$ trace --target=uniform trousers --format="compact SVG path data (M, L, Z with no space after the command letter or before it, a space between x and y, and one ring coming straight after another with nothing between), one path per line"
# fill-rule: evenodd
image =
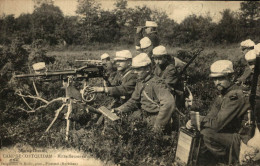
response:
M207 128L206 128L200 131L200 133L203 135L203 140L205 145L209 151L217 157L229 157L229 162L233 162L230 160L238 160L240 148L240 143L241 139L239 134L237 133L219 133L211 129Z

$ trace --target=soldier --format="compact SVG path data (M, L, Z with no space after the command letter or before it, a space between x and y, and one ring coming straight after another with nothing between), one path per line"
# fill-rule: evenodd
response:
M144 27L137 27L136 32L135 40L136 46L136 50L140 50L141 44L140 46L140 41L142 38L147 37L151 40L153 46L155 47L159 45L159 39L157 33L157 29L158 25L153 21L146 21L146 23Z
M92 87L90 88L90 92L95 93L106 93L113 97L119 99L120 97L120 102L121 104L128 100L133 92L136 84L136 76L131 68L132 59L132 55L130 51L128 50L124 50L116 52L116 57L113 59L116 61L118 73L116 77L117 77L118 81L113 81L117 83L113 86L107 87Z
M104 80L104 84L105 88L107 86L111 86L111 85L116 75L117 74L116 69L114 65L111 61L110 59L110 55L106 53L105 53L101 55L101 59L103 66L105 70Z
M162 45L155 47L153 50L153 54L152 56L155 62L155 68L153 74L163 79L167 85L168 85L171 90L171 91L175 96L176 100L176 104L178 108L180 108L184 107L185 102L184 97L184 91L183 93L184 88L182 83L180 79L181 79L178 72L179 72L176 68L175 63L175 59L170 56L167 52L166 48L163 46Z
M173 97L165 83L158 77L152 75L151 68L151 60L146 53L142 53L133 58L132 67L137 75L139 82L137 82L135 89L130 99L126 103L119 107L114 109L115 113L120 114L118 113L123 113L132 111L136 111L131 115L136 114L140 119L141 113L146 120L149 126L153 126L154 131L159 132L163 130L167 125L175 108L175 101ZM139 111L139 105L141 109Z
M248 51L255 49L254 48L255 44L252 40L248 39L246 40L241 42L240 44L241 50L244 56Z
M248 77L244 77L240 78L241 85L244 91L248 91L250 94L251 88L251 87L253 80L254 70L256 61L256 57L260 55L260 44L258 44L254 46L254 50L251 50L246 53L245 58L245 59L247 62L248 67L250 70L244 71L249 73L245 74L242 75L246 76ZM258 82L257 86L255 99L256 101L255 110L256 110L260 109L260 80L258 80Z
M243 90L249 91L250 89L250 87L253 75L255 65L256 55L255 50L252 50L248 51L245 55L245 59L247 62L247 67L248 69L244 71L244 73L237 81L237 83L242 85L243 86Z
M175 62L174 58L171 58L171 57L167 52L166 48L164 46L160 45L161 46L158 46L153 49L153 53L152 58L154 59L155 63L155 67L154 74L159 77L163 79L167 85L172 88L176 88L176 85L178 81L178 77L177 72L175 66Z
M227 60L220 60L213 63L210 68L211 72L210 76L213 80L216 87L220 94L215 100L213 104L210 108L209 113L205 117L201 117L201 124L200 122L201 129L200 133L201 133L203 137L204 143L208 150L218 158L223 158L227 157L229 153L228 150L232 149L232 153L236 159L238 159L240 143L241 139L245 144L249 140L251 135L248 127L248 133L246 133L247 129L245 127L247 121L250 125L247 112L250 108L249 97L243 93L242 89L238 86L232 83L233 75L234 71L232 62ZM185 126L189 129L193 128L190 120L189 120Z
M152 55L152 51L154 47L152 44L151 40L147 37L145 37L141 39L140 42L141 51L142 53L146 53L149 57L151 60Z
M245 56L249 51L254 49L254 47L255 43L251 40L250 39L246 40L240 43L240 45L243 57L245 57ZM242 59L240 59L239 62L243 67L246 66L244 69L244 71L242 75L241 74L240 78L237 79L237 84L242 84L240 83L244 80L250 75L251 71L251 70L247 64L247 63L244 58Z

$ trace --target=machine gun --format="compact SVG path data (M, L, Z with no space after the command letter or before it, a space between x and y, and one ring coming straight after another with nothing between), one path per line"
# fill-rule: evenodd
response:
M104 70L102 65L94 64L88 64L88 65L78 68L74 70L54 71L47 71L40 73L14 75L14 78L18 79L29 78L37 78L42 81L63 80L63 86L65 89L66 97L62 97L49 101L43 99L39 96L35 86L35 89L37 96L27 96L20 93L22 92L16 93L23 98L24 103L32 110L29 112L33 112L42 108L46 107L52 103L58 101L62 101L62 106L56 110L55 116L53 120L45 132L48 132L56 120L63 108L67 106L67 112L65 118L67 122L66 133L66 140L68 140L70 123L70 115L72 111L72 104L78 102L82 102L82 100L87 103L93 101L97 95L94 93L89 93L88 89L87 82L89 78L103 77ZM33 110L26 101L25 97L37 99L45 103L45 104ZM84 81L83 88L79 93L72 85L73 81ZM104 109L98 109L98 111L112 120L117 120L115 115L111 115L108 110ZM88 107L86 111L89 111ZM81 92L81 97L80 95ZM93 110L95 109L90 109ZM96 111L91 111L94 112Z
M180 77L185 73L187 69L190 65L195 59L203 50L203 48L200 48L191 53L194 55L192 57L189 61L183 68L180 72L179 75Z
M82 96L82 100L86 102L90 102L95 98L95 94L92 94L88 93L87 88L87 82L89 78L103 77L104 73L104 69L102 65L89 64L89 65L84 66L73 70L53 71L47 71L42 73L24 74L20 74L18 75L14 74L14 78L19 78L17 79L24 78L31 78L29 77L37 78L43 81L48 81L63 80L63 84L67 84L65 87L67 93L67 87L69 87L73 81L84 81L83 89L81 91Z

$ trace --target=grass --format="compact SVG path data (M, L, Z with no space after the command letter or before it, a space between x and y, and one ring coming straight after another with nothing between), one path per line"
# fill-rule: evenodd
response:
M115 55L116 51L124 50L126 49L130 50L133 56L136 56L138 53L133 46L124 45L126 46L121 45L123 46L115 46L111 48L107 48L100 50L92 50L94 49L85 50L81 48L83 50L76 50L76 51L71 48L70 50L54 51L50 51L46 54L49 56L56 56L57 58L61 58L66 60L87 59L93 59L98 60L103 53L107 53L113 58ZM243 58L243 55L242 55L239 47L237 43L236 45L222 46L221 45L213 47L205 47L203 52L202 55L204 54L208 54L214 52L216 52L219 57L228 57L226 58L232 61L236 61L240 58ZM176 55L179 50L188 50L190 49L186 47L180 48L182 47L172 47L166 46L168 53L175 55Z
M80 129L77 127L71 130L69 143L64 140L64 118L58 119L56 124L52 128L50 133L44 135L43 140L38 140L42 135L47 126L51 121L54 116L54 111L58 105L54 105L33 114L27 114L23 112L18 113L27 115L24 118L20 116L20 120L4 124L5 140L11 144L28 142L37 147L62 148L71 148L81 150L105 162L110 162L122 165L158 165L165 162L165 165L172 165L176 148L177 134L175 131L168 137L155 136L146 126L143 121L135 123L127 122L115 126L114 130L110 131L105 135L101 135L102 127L87 123L78 124ZM195 98L194 110L206 113L210 103L213 99L214 95L212 83L208 78L210 64L219 59L228 59L236 63L243 57L237 44L235 45L224 46L219 45L214 47L205 47L203 52L196 59L189 68L188 73L192 79L188 83L190 86ZM60 70L74 68L76 59L100 59L100 55L106 52L110 54L113 59L115 52L120 50L129 49L135 57L137 53L134 47L124 46L117 46L109 45L101 48L96 46L83 48L73 48L50 51L46 54L49 56L55 56L56 60L55 63L48 66L48 70ZM65 90L60 90L61 82L56 84L52 83L41 84L42 88L41 90L47 99L64 95L60 93ZM108 96L100 94L93 105L95 107L108 104L111 100ZM169 53L176 55L181 50L188 50L193 51L193 48L185 47L167 47ZM101 79L91 79L89 84L97 86L101 84ZM13 110L12 116L17 119L17 110ZM6 117L12 117L8 110ZM90 114L90 119L93 117ZM16 104L22 104L18 102ZM132 130L136 128L138 130Z

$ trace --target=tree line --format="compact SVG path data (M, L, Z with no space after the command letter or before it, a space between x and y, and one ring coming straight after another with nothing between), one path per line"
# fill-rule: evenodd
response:
M4 45L9 44L16 38L21 38L25 44L29 44L38 39L44 40L45 44L53 46L58 44L71 45L88 45L94 43L109 43L132 44L134 43L135 26L144 25L146 20L155 20L158 24L158 34L162 43L173 46L178 46L184 44L198 44L196 43L207 44L236 43L248 38L256 41L260 40L260 1L248 1L240 3L240 10L236 12L226 9L221 12L221 20L215 24L210 16L201 16L193 15L187 16L180 24L169 18L166 12L151 9L147 6L128 8L126 0L116 0L113 10L103 10L98 2L91 0L78 0L78 4L76 12L77 16L64 16L60 8L54 5L53 0L45 0L42 4L40 0L35 6L32 14L22 14L16 18L12 15L5 15L0 18L0 44Z

